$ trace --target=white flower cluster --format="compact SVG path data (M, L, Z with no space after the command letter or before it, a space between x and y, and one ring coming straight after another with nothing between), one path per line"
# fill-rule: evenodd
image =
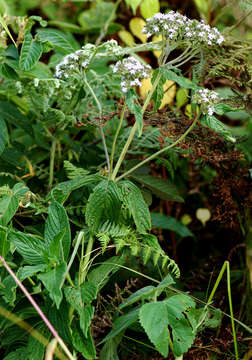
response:
M97 48L99 52L97 55L101 57L104 56L117 56L121 55L123 49L122 47L118 45L117 41L112 39L112 40L107 41L101 45ZM104 52L100 52L100 50L104 50Z
M216 28L212 28L203 21L199 22L198 20L191 20L185 16L177 12L171 11L166 14L159 13L155 14L152 18L148 18L145 26L142 31L149 37L153 35L162 35L168 40L178 41L179 40L188 40L192 43L197 44L213 45L217 44L220 45L224 40L224 38Z
M130 87L137 86L141 86L140 78L141 79L150 77L151 73L151 67L148 65L143 64L135 58L131 56L131 57L126 58L121 61L119 61L114 65L113 69L113 73L117 73L121 75L122 79L121 84L122 90L125 94L129 89Z
M56 68L55 76L58 78L66 79L68 78L75 73L80 73L81 69L85 69L89 66L90 62L96 51L96 46L92 44L88 44L83 47L83 48L65 56L62 62L57 65Z
M193 103L201 105L201 109L203 113L211 116L214 112L214 108L217 103L219 103L220 99L219 95L217 92L209 90L210 89L200 89L193 95L192 100Z

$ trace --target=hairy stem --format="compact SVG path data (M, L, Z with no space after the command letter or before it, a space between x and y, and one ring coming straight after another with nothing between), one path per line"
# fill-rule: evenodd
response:
M111 177L112 180L115 180L117 174L121 165L123 160L124 160L126 153L131 143L137 129L137 124L135 121L135 123L131 129L129 136L126 142L118 160L115 167ZM159 72L154 82L154 83L147 96L144 104L141 110L142 114L144 114L154 92L156 88L161 77L161 73Z
M75 360L75 359L57 332L51 323L30 294L26 289L22 283L8 265L3 257L0 254L0 262L2 263L4 267L14 280L35 309L49 329L54 337L55 337L62 348L64 350L66 354L71 360Z
M55 156L57 140L54 138L53 137L50 152L50 162L49 175L49 179L48 188L51 189L53 183L54 175L54 170Z
M101 136L104 149L107 165L108 172L110 172L110 163L109 156L108 152L105 138L103 130L101 123L102 113L102 108L100 103L94 91L88 82L85 75L84 76L84 82L94 99L98 107L99 111L99 117L100 119L99 124L99 128Z
M120 176L116 179L117 181L127 176L146 163L150 161L159 155L168 150L172 148L181 142L194 127L196 124L200 116L200 114L198 114L195 118L193 122L190 126L181 137L180 137L173 143L160 150L147 158L139 163L135 166Z
M125 102L122 110L118 126L114 137L112 147L110 159L110 176L111 178L113 166L113 162L115 150L116 143L119 133L120 132L124 117L126 108L126 102Z

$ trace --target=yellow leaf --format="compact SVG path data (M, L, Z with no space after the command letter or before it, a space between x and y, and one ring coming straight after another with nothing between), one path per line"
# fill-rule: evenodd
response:
M162 35L158 35L160 36L154 36L152 37L152 41L161 41L162 39ZM156 58L159 58L160 54L161 56L162 51L160 50L157 50L153 51L153 53L154 54Z
M140 12L144 19L148 18L155 16L153 15L159 12L160 8L159 0L143 0L140 6Z
M125 30L120 30L118 33L119 38L128 46L133 46L135 42L134 43L134 39L131 33Z
M188 214L184 214L181 218L180 220L183 224L187 226L188 225L192 222L192 219L190 215Z
M133 35L142 41L142 43L146 43L147 41L147 36L141 32L146 23L143 19L138 17L135 17L130 20L129 27Z
M159 109L161 109L166 105L172 103L176 93L176 89L175 82L171 81L172 80L167 80L163 86L164 92L164 96L161 105ZM152 86L151 79L152 78L147 78L149 79L143 79L141 82L142 85L141 86L139 90L140 92L140 96L144 99L147 95Z

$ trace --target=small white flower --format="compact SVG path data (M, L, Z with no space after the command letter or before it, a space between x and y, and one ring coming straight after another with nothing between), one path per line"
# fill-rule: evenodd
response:
M39 83L39 79L37 78L35 78L34 81L34 86L37 87L38 87Z

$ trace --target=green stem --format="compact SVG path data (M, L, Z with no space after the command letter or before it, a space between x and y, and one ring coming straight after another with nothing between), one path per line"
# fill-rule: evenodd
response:
M229 306L230 310L231 322L233 337L235 353L236 360L239 360L239 356L238 351L237 341L235 329L234 319L232 303L231 291L230 276L230 266L228 261L225 261L227 269L227 286L228 292Z
M86 250L84 258L84 259L83 263L81 258L80 270L79 285L81 285L85 280L85 278L87 274L87 269L91 254L93 247L94 241L94 237L91 235L90 235Z
M79 247L79 246L81 242L84 238L84 232L82 231L80 231L77 238L76 243L69 262L67 266L67 268L62 280L62 281L59 288L61 289L63 285L65 280L68 275L73 262Z
M113 166L113 162L115 150L116 143L119 133L120 132L124 117L126 108L126 102L125 102L122 110L118 126L114 137L112 147L110 159L110 177L111 177Z
M52 140L52 141L50 153L50 162L49 175L49 179L48 188L51 189L53 182L54 176L54 172L55 154L57 141L54 137Z
M131 173L146 163L150 161L159 155L168 150L172 148L182 141L192 129L193 129L197 122L200 116L200 112L195 118L193 122L190 126L180 138L179 138L173 143L160 150L147 158L120 176L116 179L117 181L123 178Z
M225 261L220 271L214 286L212 291L209 297L207 302L206 307L211 303L217 289L222 278L226 268L226 263Z
M104 149L106 160L107 164L108 172L110 172L110 162L107 147L105 138L102 126L99 120L99 128L101 136ZM99 117L101 121L102 115L102 108L100 103L95 93L92 88L89 84L86 78L86 75L84 75L84 82L94 99L98 107L99 111Z
M131 129L129 136L126 142L118 160L115 167L111 177L111 180L115 180L116 176L123 161L125 157L127 151L131 143L137 129L137 124L135 121L135 123ZM154 82L154 83L147 96L144 104L141 110L142 114L144 114L154 92L156 88L161 77L161 73L159 72Z

